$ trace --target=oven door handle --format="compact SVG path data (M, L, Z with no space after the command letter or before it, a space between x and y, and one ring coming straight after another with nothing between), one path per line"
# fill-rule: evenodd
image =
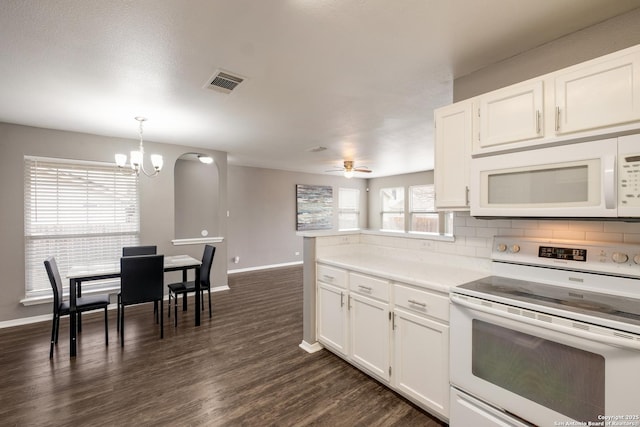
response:
M489 314L523 323L543 328L557 332L568 334L576 337L624 348L640 351L640 341L637 341L632 338L617 338L617 337L591 333L585 330L571 328L539 320L529 318L505 312L492 308L477 305L464 300L456 295L452 295L452 299L453 303L463 306L469 309Z

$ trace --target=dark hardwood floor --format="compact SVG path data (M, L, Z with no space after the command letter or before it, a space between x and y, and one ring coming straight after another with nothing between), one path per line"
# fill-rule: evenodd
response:
M127 308L125 346L121 348L118 341L115 310L109 311L110 337L108 348L104 343L103 315L101 311L83 315L83 331L79 335L78 354L75 359L69 359L68 318L61 319L59 342L52 361L48 359L50 322L0 329L0 426L304 426L440 426L444 425L406 400L325 350L310 355L298 347L302 337L302 267L289 267L270 270L230 275L230 290L212 294L214 315L210 320L206 308L199 329L193 326L193 295L189 297L189 312L179 312L178 329L165 317L165 339L159 340L159 328L153 320L152 306L144 305Z

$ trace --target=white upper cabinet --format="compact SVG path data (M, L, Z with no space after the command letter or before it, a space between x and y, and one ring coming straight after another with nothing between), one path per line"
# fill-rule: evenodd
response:
M553 74L555 86L555 130L557 134L563 134L612 126L640 120L640 52L634 52L623 56L613 55L587 62Z
M437 209L469 209L468 197L469 179L469 162L471 153L472 137L472 102L468 100L447 106L436 110L434 116L435 128L435 160L434 175L436 199L435 204Z
M543 129L544 107L543 96L544 84L542 80L532 81L511 86L479 96L477 113L479 125L479 131L475 136L473 144L473 153L479 152L484 149L510 143L538 138L544 135Z

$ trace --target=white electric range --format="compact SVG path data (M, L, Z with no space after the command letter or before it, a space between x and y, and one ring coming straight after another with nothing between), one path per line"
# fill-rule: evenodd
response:
M450 331L451 359L451 426L524 426L595 425L623 421L632 426L640 426L640 265L640 245L505 237L495 237L492 251L492 276L462 285L452 290Z

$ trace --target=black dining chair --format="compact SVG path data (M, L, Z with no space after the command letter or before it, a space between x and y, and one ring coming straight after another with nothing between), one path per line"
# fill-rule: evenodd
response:
M164 291L164 255L141 255L139 256L129 256L121 258L121 290L118 296L118 330L120 334L121 346L124 346L124 328L125 306L150 302L159 303L160 311L159 321L161 330L160 338L163 339L163 306L162 302Z
M216 248L211 245L205 245L200 272L201 309L204 310L204 290L208 291L209 317L212 317L211 300L211 292L210 274L215 253ZM169 290L168 307L168 315L170 318L171 310L171 300L173 295L174 301L174 326L177 326L177 309L178 295L183 294L183 307L186 307L186 295L191 292L195 292L195 281L182 281L184 282L173 283L168 285Z
M59 332L59 324L60 316L70 315L70 301L63 301L63 287L56 261L54 257L50 256L44 262L45 268L52 287L54 299L53 304L53 320L49 358L53 358L54 345L57 345ZM76 309L78 313L96 310L100 309L104 309L105 315L105 342L108 347L108 317L107 308L110 302L108 293L90 296L80 297L76 298Z
M146 246L131 246L122 248L122 256L128 256L149 255L153 255L157 254L157 246L153 245Z
M130 246L122 248L122 256L128 256L149 255L153 255L157 254L157 245L142 245L140 246ZM156 319L158 322L158 303L154 301L154 314L156 315Z

